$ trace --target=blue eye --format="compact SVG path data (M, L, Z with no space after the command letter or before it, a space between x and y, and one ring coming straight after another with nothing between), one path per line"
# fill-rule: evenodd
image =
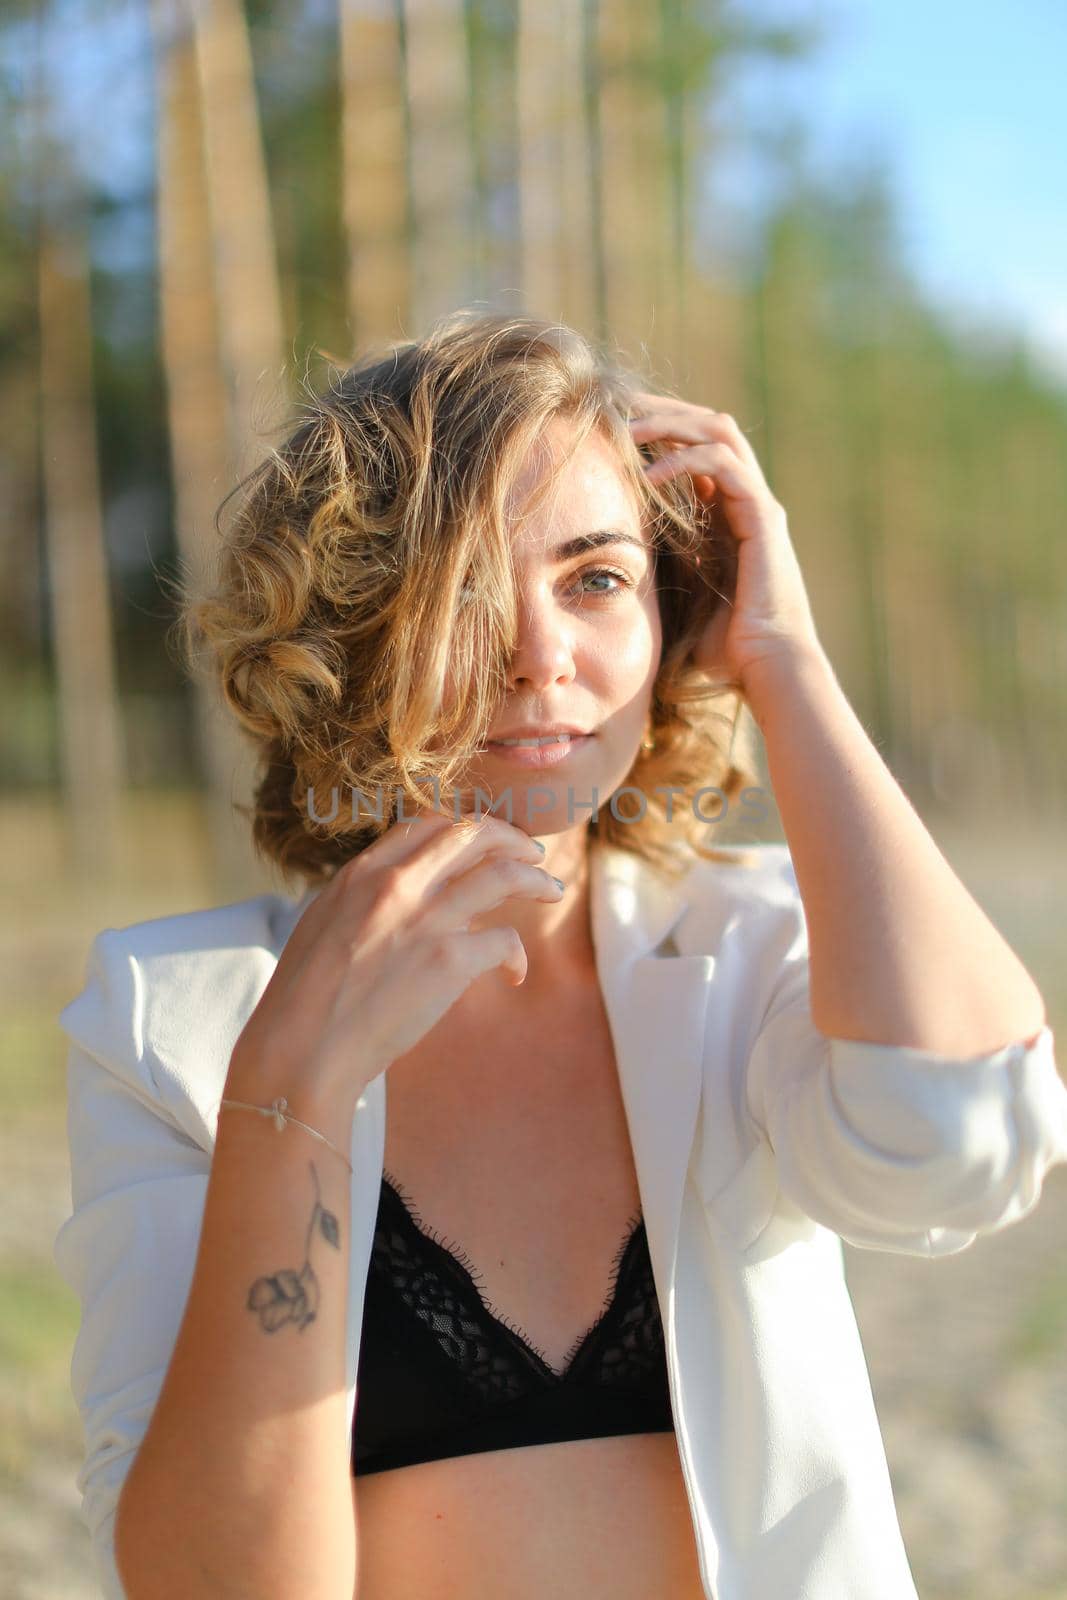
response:
M596 569L588 569L580 575L583 580L596 578L607 577L615 579L622 588L633 588L633 583L627 574L614 569L600 568ZM619 593L618 589L598 589L590 592L607 596Z

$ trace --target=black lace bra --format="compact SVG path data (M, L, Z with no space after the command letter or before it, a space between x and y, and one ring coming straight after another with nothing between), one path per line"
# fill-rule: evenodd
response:
M366 1286L352 1443L352 1471L358 1476L436 1459L546 1442L673 1430L663 1333L644 1225L640 1212L613 1263L610 1294L601 1316L573 1347L560 1373L548 1365L542 1354L486 1304L467 1258L459 1258L423 1227L395 1182L384 1173Z

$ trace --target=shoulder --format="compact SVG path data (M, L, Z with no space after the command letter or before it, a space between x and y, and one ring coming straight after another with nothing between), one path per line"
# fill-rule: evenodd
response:
M770 842L737 849L735 859L710 861L697 856L686 869L680 886L688 904L676 938L686 950L713 952L732 945L781 956L807 937L803 907L788 843Z
M164 916L97 933L88 952L85 987L59 1014L58 1022L73 1044L144 1097L179 1105L186 1101L206 1107L224 1079L233 1045L267 984L285 942L309 896L296 899L268 892L226 905Z
M798 896L797 880L789 847L786 842L768 842L738 847L730 851L731 859L711 861L696 856L686 874L686 881L694 891L707 896L724 895L737 904L791 905Z

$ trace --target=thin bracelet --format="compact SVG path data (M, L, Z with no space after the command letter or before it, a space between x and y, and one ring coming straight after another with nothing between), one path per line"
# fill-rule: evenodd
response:
M268 1108L227 1098L220 1101L220 1107L231 1106L251 1110L263 1115L273 1117L278 1132L283 1131L286 1122L290 1122L303 1128L314 1137L327 1145L338 1154L352 1173L353 1169L350 1161L338 1147L322 1134L288 1112L288 1103L286 1097L277 1097Z

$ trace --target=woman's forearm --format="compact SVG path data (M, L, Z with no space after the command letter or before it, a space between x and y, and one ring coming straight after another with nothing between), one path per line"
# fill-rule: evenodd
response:
M792 858L808 925L812 1018L826 1036L913 1047L960 1058L990 1052L1012 1042L1034 1037L1046 1023L1042 997L1031 976L952 870L866 734L821 649L809 648L765 661L746 678L745 696L764 737L770 778Z
M345 1342L350 1213L349 1170L335 1153L292 1124L278 1131L271 1120L245 1110L224 1108L220 1114L194 1274L178 1335L157 1404L120 1498L115 1531L116 1561L130 1600L185 1600L189 1598L336 1600L355 1591L355 1527L346 1418ZM351 1115L313 1117L293 1106L293 1111L348 1153ZM267 1105L274 1093L250 1080L225 1095Z

